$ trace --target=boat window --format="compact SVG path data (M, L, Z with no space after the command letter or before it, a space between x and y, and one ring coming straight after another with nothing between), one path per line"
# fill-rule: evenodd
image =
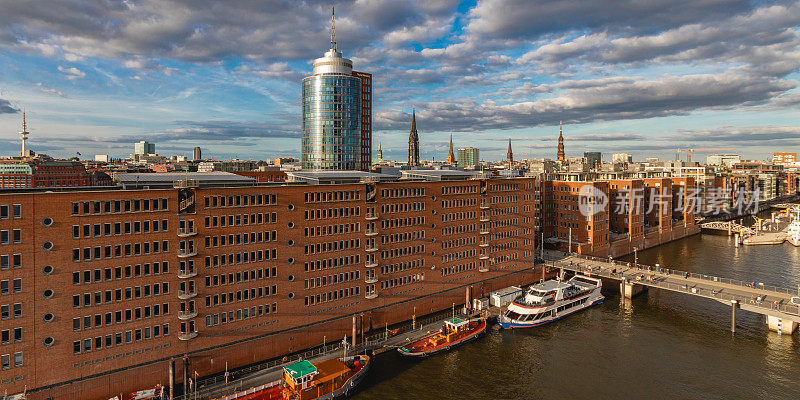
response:
M506 317L516 320L517 319L521 316L517 313L509 310L506 314Z

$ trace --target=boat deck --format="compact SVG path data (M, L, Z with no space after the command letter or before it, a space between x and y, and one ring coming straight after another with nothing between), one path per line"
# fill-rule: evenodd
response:
M486 329L487 323L485 319L476 322L476 326L471 329L464 335L451 342L446 340L446 336L439 332L426 336L413 343L402 347L408 353L426 353L438 350L456 344L474 336Z

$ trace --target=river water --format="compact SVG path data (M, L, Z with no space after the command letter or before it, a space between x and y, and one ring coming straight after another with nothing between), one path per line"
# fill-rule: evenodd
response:
M542 327L507 331L492 327L488 336L449 352L421 360L406 359L393 352L378 356L354 399L597 399L800 399L800 341L797 334L781 335L767 330L764 317L741 310L737 314L737 332L730 333L730 308L715 301L654 289L622 305L617 288L604 288L604 303ZM792 288L800 286L800 249L790 245L735 247L731 237L701 234L639 252L640 263L701 273Z

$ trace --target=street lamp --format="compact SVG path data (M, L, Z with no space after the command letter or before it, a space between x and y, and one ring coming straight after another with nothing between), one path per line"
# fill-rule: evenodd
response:
M634 266L638 268L638 252L637 254L638 249L637 247L633 247L634 252L635 256Z

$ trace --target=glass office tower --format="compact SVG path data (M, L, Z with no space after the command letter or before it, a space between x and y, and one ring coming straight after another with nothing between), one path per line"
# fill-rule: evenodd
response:
M316 59L313 64L313 75L303 79L302 169L317 170L359 170L361 155L361 80L357 77L352 76L352 61L344 58L336 49L335 43L332 39L330 50L321 58Z

